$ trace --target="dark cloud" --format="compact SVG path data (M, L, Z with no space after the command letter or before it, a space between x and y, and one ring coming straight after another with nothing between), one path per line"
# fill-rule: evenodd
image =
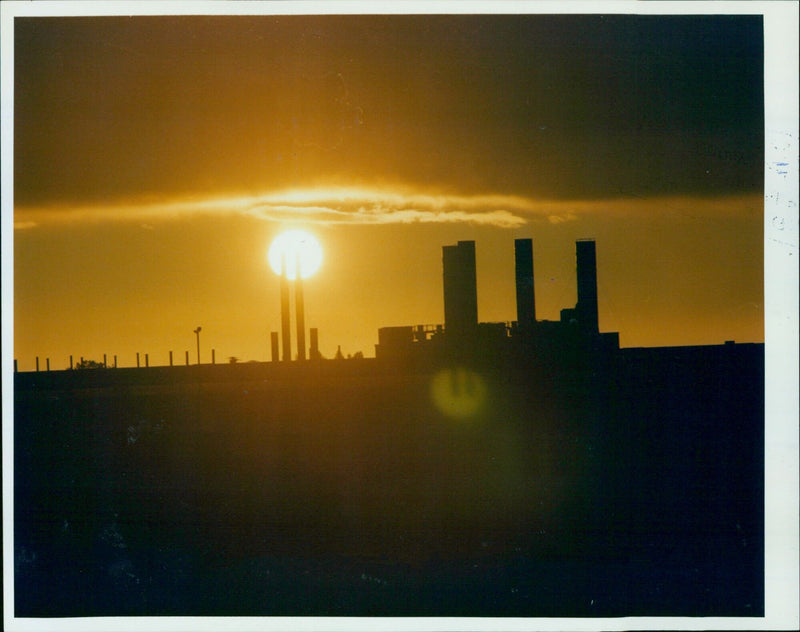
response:
M15 186L18 203L87 202L149 194L157 195L223 191L256 192L334 182L346 184L398 181L467 193L499 193L556 198L617 197L621 195L723 194L761 190L763 177L763 37L761 16L514 16L364 16L17 18L15 30Z

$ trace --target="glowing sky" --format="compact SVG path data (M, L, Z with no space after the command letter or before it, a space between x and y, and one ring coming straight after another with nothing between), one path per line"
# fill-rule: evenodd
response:
M135 352L149 353L152 364L166 364L169 351L193 350L195 326L201 325L204 353L215 347L218 359L268 360L270 332L280 328L278 279L265 263L268 244L284 228L302 228L315 234L326 252L322 269L305 283L306 324L319 329L321 353L373 353L379 326L442 323L441 247L463 239L476 240L479 314L481 321L514 320L513 239L533 237L538 317L557 320L559 309L575 305L575 239L589 237L597 240L600 330L619 331L623 347L763 341L764 171L763 41L761 16L514 15L324 16L17 18L15 27L14 160L14 353L23 371L32 369L36 355L63 369L70 354L95 359L118 354L120 365L135 364Z

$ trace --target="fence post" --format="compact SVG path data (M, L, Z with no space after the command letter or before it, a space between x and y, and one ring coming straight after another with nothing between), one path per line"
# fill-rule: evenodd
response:
M271 358L272 362L277 362L280 360L279 353L279 336L278 332L274 331L270 333L271 349Z

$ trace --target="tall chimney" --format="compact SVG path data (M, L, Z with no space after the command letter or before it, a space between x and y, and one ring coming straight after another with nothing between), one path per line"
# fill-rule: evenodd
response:
M576 314L578 322L583 328L594 333L599 332L598 316L596 251L595 240L584 239L576 241L577 277L577 287L578 301L576 307Z
M310 328L310 353L309 355L310 359L319 359L320 355L319 353L318 340L318 328Z
M298 350L298 360L306 360L304 312L304 307L303 284L302 277L300 271L300 257L298 253L296 261L295 295L296 305L297 338Z
M473 333L477 328L478 321L477 304L475 241L460 241L454 246L443 246L443 276L445 331L448 336L460 336Z
M515 239L515 271L516 285L517 319L518 325L521 330L528 330L536 320L533 262L532 239Z
M283 348L283 361L291 361L290 320L290 291L285 254L281 260L281 279L280 283L281 305L281 328Z

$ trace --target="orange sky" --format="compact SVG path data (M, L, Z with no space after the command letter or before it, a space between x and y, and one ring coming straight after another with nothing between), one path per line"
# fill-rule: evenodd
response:
M150 354L151 363L167 363L169 349L181 356L194 345L193 327L203 325L203 347L216 349L217 358L269 359L269 332L279 330L279 280L266 263L266 252L272 237L285 227L301 226L313 232L323 244L325 258L320 272L305 282L306 324L319 328L321 352L330 357L341 343L343 352L373 354L379 326L443 322L441 246L463 239L476 240L479 318L485 322L515 319L513 240L518 237L533 237L538 318L558 320L560 308L574 306L576 296L574 240L588 235L597 239L600 324L604 331L620 331L622 346L697 344L763 340L760 196L752 195L720 200L681 198L642 201L610 200L593 203L560 203L543 215L517 213L525 222L516 227L454 223L327 223L266 221L241 212L222 210L164 218L58 221L16 231L15 344L57 364L67 362L69 354L91 358L117 354L121 363L134 364L136 351Z
M479 316L484 322L515 319L513 239L533 237L538 318L558 319L560 309L575 305L575 239L590 237L597 241L600 329L619 332L622 347L764 341L764 131L761 17L511 16L297 16L226 18L31 18L17 21L15 36L14 354L22 371L49 357L53 368L66 368L70 355L134 365L137 351L158 365L195 347L194 329L200 324L203 358L268 360L270 332L280 329L278 280L265 261L269 242L284 227L303 227L316 235L325 249L322 269L305 283L306 325L319 328L322 355L360 352L372 356L379 326L443 323L441 247L463 239L476 240Z

